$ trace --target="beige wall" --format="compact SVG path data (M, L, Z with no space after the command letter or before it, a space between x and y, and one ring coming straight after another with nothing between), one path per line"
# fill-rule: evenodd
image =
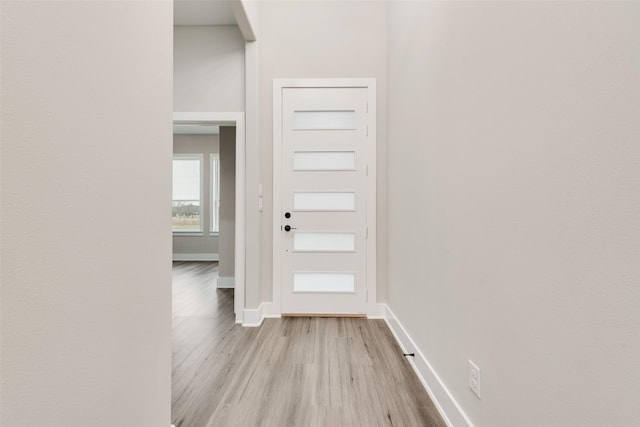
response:
M249 309L271 299L271 222L272 78L377 77L378 83L379 294L384 301L388 259L388 303L476 426L633 425L639 419L640 327L638 188L640 165L638 143L640 4L611 2L395 2L309 2L264 2L261 13L259 64L261 165L257 150L248 150L247 231L262 229L262 269L249 258L260 251L248 246L248 276L258 271L261 289L246 289ZM162 2L1 2L2 27L1 320L1 425L110 426L121 422L144 427L170 424L170 314L171 4ZM179 47L198 39L195 50L209 49L210 29L176 31L176 111L242 111L243 97L231 76L216 93L192 83L216 74L213 64L196 76L186 73L197 54ZM482 400L477 400L466 387L466 360L470 358L482 368ZM265 211L259 226L249 220L256 217L254 184L265 184ZM233 41L231 67L238 70L238 47ZM118 207L125 203L137 206L124 214Z
M273 237L272 192L272 131L273 109L272 82L274 78L376 78L378 87L377 101L378 105L378 155L380 160L378 166L378 284L379 300L385 297L386 271L385 192L386 108L386 7L384 2L375 1L359 2L294 1L268 1L262 3L262 18L259 41L261 46L260 102L262 107L260 132L262 153L262 165L265 200L262 228L262 301L272 301L272 241Z
M640 3L626 2L391 2L389 7L388 208L389 304L451 392L476 426L632 426L640 420L640 309L640 191L640 121L637 114L640 103ZM473 359L482 370L482 400L476 399L467 386L467 359Z
M237 26L175 26L174 31L174 111L194 112L237 112L244 111L244 40Z
M170 2L57 1L53 2L1 1L2 78L1 83L2 160L1 165L1 393L1 426L103 427L118 425L165 427L170 424L171 326L171 233L170 229L172 84L172 6Z
M219 277L234 277L235 251L235 193L236 129L235 127L221 127L220 132L220 156L221 160L220 167L220 246L219 253L220 257L219 272Z
M219 254L219 235L210 235L211 205L211 172L210 153L220 154L220 135L193 135L173 135L173 154L203 154L203 199L201 205L202 208L201 217L204 235L200 236L173 235L173 254Z

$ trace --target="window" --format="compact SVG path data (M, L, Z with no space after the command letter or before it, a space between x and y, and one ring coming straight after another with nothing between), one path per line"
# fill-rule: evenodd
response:
M210 156L211 196L211 207L210 230L211 233L219 233L219 216L220 194L220 188L219 179L220 175L219 168L219 154L213 152Z
M173 166L172 228L174 232L197 232L202 231L202 218L201 211L202 189L202 170L203 156L200 154L183 154L181 155L174 155Z

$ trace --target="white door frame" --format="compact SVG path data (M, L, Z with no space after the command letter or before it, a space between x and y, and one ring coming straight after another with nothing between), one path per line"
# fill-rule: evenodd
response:
M282 95L284 88L367 88L370 95L368 101L368 113L373 119L368 122L368 134L374 136L373 140L376 141L376 78L345 78L343 79L273 79L273 225L273 311L277 314L282 314L282 253L281 240L282 172ZM366 257L367 317L378 317L376 292L377 288L376 281L376 223L376 142L368 147L367 152L368 169L366 194L367 200L366 212L368 231L368 237L366 241L367 252Z
M235 323L242 323L245 309L245 246L245 166L245 118L243 112L173 112L173 124L198 124L228 126L236 126L236 157L235 180L235 232L234 301Z

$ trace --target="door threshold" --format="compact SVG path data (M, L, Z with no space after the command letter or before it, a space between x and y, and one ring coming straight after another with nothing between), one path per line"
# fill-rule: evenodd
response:
M343 313L345 314L339 313L282 313L280 317L307 317L330 318L367 318L366 314L360 313Z

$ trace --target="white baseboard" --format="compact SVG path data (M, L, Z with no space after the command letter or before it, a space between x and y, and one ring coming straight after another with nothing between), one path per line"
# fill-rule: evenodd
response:
M173 253L173 261L219 261L219 253Z
M449 427L473 427L473 425L433 368L399 321L388 306L384 303L386 314L385 319L394 336L404 353L415 353L415 357L406 357L423 385L436 406L439 412Z
M234 288L235 286L235 278L233 277L218 277L217 280L217 285L216 283L217 288Z
M367 313L367 318L370 319L386 319L386 314L387 304L377 303L370 309L368 315Z
M276 308L273 302L264 302L262 303L263 309L263 317L266 318L281 318L281 314Z
M243 320L242 325L245 327L258 327L261 325L264 318L263 313L263 305L262 302L257 309L244 309Z
M243 313L243 318L242 325L245 327L259 327L263 322L264 318L280 318L282 314L274 312L274 304L271 302L262 302L258 308L253 310L245 309Z

